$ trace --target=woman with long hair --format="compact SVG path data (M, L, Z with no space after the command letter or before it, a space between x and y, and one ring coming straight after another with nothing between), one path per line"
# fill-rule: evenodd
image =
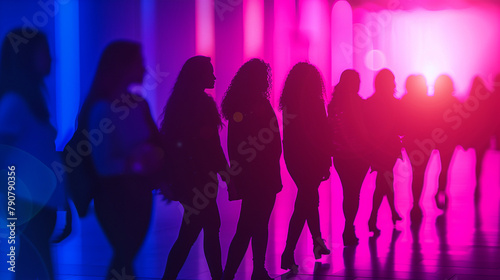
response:
M147 101L140 96L130 92L129 88L133 85L142 83L145 72L141 44L129 41L116 41L109 44L102 53L90 91L82 107L79 119L77 133L87 134L92 143L90 159L98 175L99 186L95 187L94 202L96 216L113 250L113 255L106 279L113 279L115 274L124 271L129 275L134 275L133 262L146 236L149 227L152 209L152 195L153 183L150 179L154 173L158 171L162 164L162 151L160 146L158 129L152 118Z
M221 250L219 237L220 221L220 216L216 200L218 189L218 183L217 174L228 166L220 143L219 130L223 124L215 102L212 97L205 93L205 89L214 88L215 79L214 70L209 57L201 56L196 56L187 60L180 71L170 96L164 109L164 117L160 130L167 159L167 187L163 191L168 198L179 201L184 208L184 215L178 237L170 251L167 262L163 279L176 279L187 258L190 250L197 239L202 229L204 233L204 253L213 279L221 279L222 275Z
M59 240L64 239L71 232L71 212L67 203L63 185L52 169L52 164L60 162L60 156L56 153L55 140L57 132L51 123L44 80L50 73L52 60L47 38L44 34L39 32L22 44L16 45L11 43L10 37L23 38L23 32L20 28L9 32L2 44L0 63L0 164L9 170L0 176L7 186L2 190L7 198L7 191L16 194L15 205L9 205L16 211L9 213L11 218L18 218L15 222L18 235L17 254L16 279L54 279L50 242L55 227L58 210L67 209L67 221L66 228Z
M345 219L345 225L343 235L343 241L345 246L357 245L359 241L355 234L354 221L359 208L360 194L362 183L369 169L369 164L366 159L367 152L366 147L368 135L364 124L363 111L364 101L359 95L360 79L359 74L354 70L345 70L341 75L339 83L335 86L332 99L328 107L328 116L330 124L332 128L334 150L333 161L342 184L344 201L343 202L343 208Z
M270 77L270 69L268 64L258 59L252 59L244 64L235 75L227 91L222 104L223 117L229 122L228 129L228 152L231 165L241 168L239 173L231 178L230 187L235 187L234 191L242 200L240 216L236 232L229 249L228 257L224 273L224 279L233 279L251 240L252 246L254 267L251 279L271 279L265 268L265 257L268 240L268 224L275 202L277 193L281 191L282 185L280 173L281 141L277 118L269 101ZM259 149L253 147L247 143L252 137L258 140ZM242 149L251 150L247 153L242 153Z
M286 80L280 102L280 107L286 120L286 114L293 115L293 119L288 120L283 125L283 146L285 163L290 174L298 189L294 210L290 221L285 250L282 255L281 268L295 271L298 267L294 259L295 248L306 221L312 236L314 248L314 255L317 260L323 255L331 254L322 237L320 229L319 210L319 196L318 189L321 182L327 180L330 175L330 168L332 163L331 140L329 136L328 122L324 102L324 86L321 75L315 66L305 62L301 62L295 65L291 70Z

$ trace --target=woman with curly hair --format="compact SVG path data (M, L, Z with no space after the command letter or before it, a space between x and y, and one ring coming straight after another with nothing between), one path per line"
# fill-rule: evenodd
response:
M205 89L214 87L215 79L213 66L209 57L201 56L196 56L187 60L180 71L172 92L164 109L164 118L162 122L160 131L167 160L166 177L169 187L164 192L169 199L176 200L180 202L184 208L183 220L178 237L170 251L167 262L163 279L176 279L202 229L204 233L204 250L212 279L221 279L222 274L221 250L219 237L220 221L220 216L216 200L218 189L217 173L226 169L227 163L220 143L219 128L223 125L215 102L212 97L205 93Z
M233 279L236 272L252 239L252 246L254 267L251 279L271 279L265 268L265 257L268 240L268 224L275 202L277 193L281 191L282 187L280 172L281 141L277 118L269 100L270 78L270 69L268 64L258 59L251 59L240 68L234 77L227 91L222 104L223 117L229 122L228 129L228 152L231 165L239 173L232 177L229 186L238 199L242 199L241 210L236 232L230 246L223 279ZM255 139L257 143L253 144L251 139Z
M291 269L295 272L298 267L294 259L294 250L306 220L313 239L315 259L319 259L323 255L331 254L326 246L320 232L319 211L319 196L318 189L321 182L327 180L330 175L330 168L332 163L331 140L329 133L327 117L324 100L324 85L320 74L316 67L308 63L302 62L295 65L291 70L286 80L280 102L280 107L283 112L284 119L283 130L283 142L284 156L287 168L298 189L293 215L291 217L285 249L282 255L281 265L282 269Z

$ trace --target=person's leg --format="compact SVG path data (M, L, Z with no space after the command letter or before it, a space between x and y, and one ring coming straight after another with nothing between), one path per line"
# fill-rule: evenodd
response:
M343 196L343 210L345 218L345 226L343 236L345 246L358 245L358 239L355 234L354 223L359 207L360 191L365 176L369 168L367 165L362 163L361 160L354 161L350 160L336 160L334 157L334 164L342 184Z
M164 274L162 279L167 280L172 280L176 279L188 256L191 248L197 239L201 231L202 227L200 216L201 213L193 214L188 210L193 206L184 205L184 215L178 237L169 253Z
M375 188L373 198L373 204L371 213L368 224L369 228L369 231L372 232L376 235L380 234L380 230L376 227L378 211L381 205L383 198L386 194L386 189L387 189L386 185L387 183L381 171L377 171L377 174Z
M44 208L34 217L27 223L25 227L20 227L19 232L19 240L20 240L15 279L31 279L50 280L54 279L54 274L51 251L49 240L50 238L56 223L56 211L54 210Z
M298 189L298 190L293 213L290 221L286 243L285 249L282 255L282 263L281 267L284 269L293 269L297 267L294 260L294 252L299 238L305 223L306 219L306 206L308 202L305 195L303 194L304 190Z
M418 223L422 220L422 210L420 206L421 197L423 192L423 188L425 180L425 174L427 165L429 161L430 156L425 156L419 149L415 147L416 148L408 148L407 150L411 165L412 171L412 187L413 205L410 214L411 221ZM419 157L420 154L423 157Z
M438 208L443 209L446 207L448 200L446 193L446 190L448 182L449 169L453 155L454 151L454 146L453 149L451 147L440 150L441 168L441 172L439 176L439 183L438 190L435 197L436 203Z
M227 262L224 271L224 279L233 279L239 267L249 245L253 230L254 224L254 210L256 206L251 204L256 202L250 199L242 198L241 209L236 232L232 240L229 248ZM256 205L260 206L259 204Z
M201 216L203 224L204 238L203 246L205 255L212 279L219 280L222 278L222 269L221 250L220 239L219 235L221 223L220 216L216 200L211 200L209 204L206 209L202 211L202 215Z
M386 197L387 195L387 200L389 204L391 211L393 224L395 225L397 221L401 221L402 219L398 212L397 211L395 205L395 200L394 183L394 179L393 175L387 175L389 176L385 178L387 183L386 188L387 186ZM391 172L390 174L393 174L391 169L390 173ZM386 173L384 174L389 174L389 173L384 172Z
M96 196L94 204L97 218L109 242L113 249L113 257L108 272L107 279L114 279L118 273L120 276L124 268L127 275L135 275L133 266L133 262L142 245L147 233L150 222L152 207L152 195L150 191L140 189L142 185L131 178L127 180L115 179L106 186L106 190L102 191ZM129 222L133 219L134 223Z
M480 148L476 148L476 180L475 197L476 201L478 201L480 197L481 192L480 189L480 180L482 173L482 168L485 155L487 151L487 147L478 147Z
M264 194L260 197L255 197L252 202L252 206L255 214L255 219L252 238L253 263L254 265L252 277L256 279L270 279L265 268L265 260L268 242L269 232L269 221L276 199L276 194Z
M304 193L308 203L305 205L306 217L306 221L312 238L313 244L313 252L316 259L320 259L321 255L326 255L330 254L330 250L327 247L323 240L320 227L319 209L319 195L318 188L320 184L320 181L312 181L306 183L309 185L303 185L302 188L307 191Z

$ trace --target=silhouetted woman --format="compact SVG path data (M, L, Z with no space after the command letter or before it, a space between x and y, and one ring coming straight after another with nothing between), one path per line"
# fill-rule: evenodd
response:
M435 80L434 90L434 94L432 98L434 103L435 112L437 112L435 123L437 128L443 127L445 131L446 139L443 143L436 143L437 149L439 150L441 165L441 172L439 176L438 189L435 198L437 207L443 209L447 207L448 197L446 193L446 189L448 181L448 172L455 149L458 143L458 133L460 129L463 129L462 124L458 125L455 121L451 122L449 120L446 116L446 112L460 105L460 101L453 95L455 90L452 79L447 75L441 75Z
M420 207L420 202L422 194L426 169L432 150L422 150L418 143L426 139L432 139L431 133L434 128L435 112L429 109L433 108L431 103L432 99L428 95L428 89L424 75L410 75L406 81L406 93L401 100L401 111L399 115L401 122L400 126L403 137L403 145L409 157L413 175L412 187L413 201L413 207L411 211L411 218L412 222L419 222L422 217L422 211Z
M124 268L127 275L134 275L133 262L144 240L149 227L152 207L152 189L153 183L148 180L161 165L162 152L160 147L158 130L152 118L147 101L140 96L129 92L130 85L142 83L145 72L141 44L128 41L116 41L109 44L102 53L90 91L83 105L79 118L78 132L84 129L94 135L96 143L92 147L91 158L101 183L95 190L94 204L96 216L113 250L113 256L109 268L107 279L113 279L116 273L121 274Z
M270 77L270 67L263 60L253 59L246 63L238 70L229 87L222 104L222 112L225 119L229 121L228 130L228 153L231 164L241 170L236 176L231 177L230 185L242 200L240 216L238 223L237 230L229 248L228 258L224 272L224 279L233 279L236 272L245 254L251 238L252 242L253 260L254 266L252 278L262 280L270 278L265 268L265 257L268 240L268 224L275 202L277 193L281 191L282 185L280 173L281 141L277 118L269 101ZM241 153L242 145L254 137L260 143L254 154Z
M363 118L364 100L358 95L360 83L359 74L353 70L345 70L341 75L339 83L335 87L332 99L328 107L328 116L330 124L333 130L333 143L334 147L333 162L342 183L344 201L343 202L343 208L345 219L345 225L343 235L343 241L345 246L357 245L359 240L355 234L354 223L359 207L360 192L363 181L369 169L369 164L366 159L367 152L366 148L367 144L367 133Z
M226 168L227 164L220 142L219 132L222 122L215 102L204 90L208 88L214 88L215 79L214 70L209 57L196 56L187 60L180 72L171 94L164 109L164 118L161 125L162 142L167 154L167 171L169 175L169 190L171 199L181 202L184 208L184 215L178 237L169 254L163 279L176 279L192 247L203 228L204 234L204 253L213 279L221 279L222 275L221 252L219 236L220 222L220 217L216 199L218 188L217 173Z
M366 122L371 138L370 152L368 158L372 171L377 171L376 184L373 200L373 207L368 223L370 231L377 235L381 232L376 226L378 211L385 195L386 196L392 213L392 220L394 224L401 219L395 208L393 183L394 179L393 173L393 169L398 157L401 155L401 141L399 137L399 131L398 123L394 118L397 114L397 100L394 96L396 87L394 74L389 69L383 69L377 75L374 82L375 92L367 101L366 111L367 115Z
M295 271L298 267L294 259L294 253L296 245L306 221L312 236L314 248L314 255L317 260L323 255L330 254L321 235L318 209L319 205L319 196L318 189L321 182L329 178L330 172L332 151L328 123L324 101L324 85L320 74L316 67L304 62L295 65L291 70L286 80L280 102L280 107L283 112L284 119L283 130L283 142L284 156L287 168L298 189L294 210L290 222L285 250L282 255L281 268L286 269L291 269Z
M3 41L0 60L0 158L2 173L0 177L3 183L2 192L7 199L7 191L10 197L14 196L13 204L8 204L5 198L5 210L13 211L5 218L6 224L15 223L16 243L9 242L9 246L15 246L15 279L54 279L51 250L49 241L55 227L57 211L67 207L64 189L52 169L52 163L61 161L55 148L56 131L49 119L50 115L47 103L44 79L51 71L51 57L46 36L39 32L26 40L21 29L14 29ZM13 44L9 38L25 38L26 43ZM60 240L69 235L71 222L68 218L67 229ZM17 220L6 220L6 218L16 218ZM5 270L9 267L6 263Z

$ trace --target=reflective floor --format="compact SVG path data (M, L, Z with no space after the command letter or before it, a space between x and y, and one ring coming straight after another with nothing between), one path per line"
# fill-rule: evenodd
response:
M404 220L393 227L388 204L384 201L379 213L378 227L383 231L378 238L372 237L368 230L367 220L371 210L375 176L371 174L367 175L361 192L361 206L355 224L360 243L358 247L343 247L342 236L344 220L341 205L342 199L341 184L333 168L331 179L320 186L320 211L323 236L332 252L318 261L314 259L310 234L305 227L297 248L296 259L299 266L299 273L294 275L280 269L280 256L284 248L288 225L292 212L296 189L285 168L283 168L284 190L279 194L271 220L269 245L266 265L271 276L277 279L450 279L456 280L477 279L500 279L500 230L499 187L500 155L492 150L486 156L480 182L482 197L474 202L475 172L475 154L473 150L464 151L457 149L451 170L448 190L450 197L449 209L445 212L438 209L434 201L438 173L440 169L437 153L432 156L428 169L422 204L424 215L421 225L410 224L409 217L411 196L410 187L411 172L406 161L399 161L395 168L396 207ZM70 238L54 248L58 279L71 280L86 280L103 279L111 255L110 248L92 213L87 218L74 220L74 232ZM159 279L163 272L168 253L178 233L182 214L177 203L165 204L159 195L155 201L155 209L149 235L136 261L137 279ZM223 259L225 263L230 242L235 231L240 206L240 202L228 202L226 189L221 187L218 199L222 219L221 240ZM207 265L204 256L200 237L192 250L178 279L210 279ZM250 279L252 268L251 250L248 251L235 279ZM116 274L116 279L134 279L122 271Z

